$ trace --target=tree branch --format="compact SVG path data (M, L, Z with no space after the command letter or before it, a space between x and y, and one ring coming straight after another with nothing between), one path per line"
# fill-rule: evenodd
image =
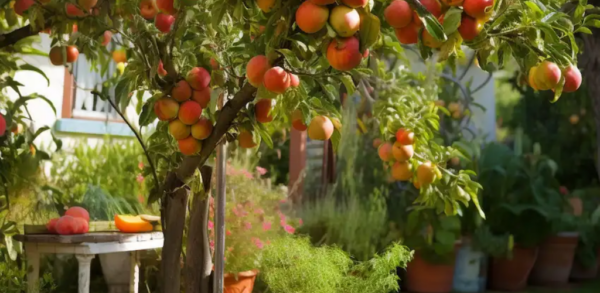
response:
M186 157L176 172L177 178L183 183L187 182L189 178L193 175L195 171L199 166L203 165L213 152L221 138L229 129L233 121L237 116L241 109L254 99L254 95L258 89L247 83L239 92L235 94L234 98L229 101L225 104L218 117L217 122L210 135L203 143L201 151L199 155Z
M6 34L0 35L0 48L2 48L13 45L20 40L31 36L36 35L40 32L36 31L32 31L31 26L27 25L11 32ZM49 22L46 22L46 26L48 26Z

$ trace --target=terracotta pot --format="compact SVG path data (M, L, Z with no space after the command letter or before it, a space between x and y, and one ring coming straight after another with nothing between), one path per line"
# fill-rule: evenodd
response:
M224 274L224 293L252 293L253 288L258 271L256 269L251 271L247 271L236 274Z
M413 260L408 263L406 271L406 287L408 292L423 293L448 293L452 291L453 277L455 266L455 262L453 261L447 264L433 264L428 262L420 256L419 252L416 250Z
M535 263L538 256L538 248L525 248L514 246L512 253L512 258L493 258L492 260L489 277L489 285L491 289L506 291L520 291L525 289L529 275Z
M558 235L550 237L543 242L540 247L539 256L533 269L530 278L531 284L542 285L551 285L564 284L568 283L569 278L579 237L577 233L559 233Z

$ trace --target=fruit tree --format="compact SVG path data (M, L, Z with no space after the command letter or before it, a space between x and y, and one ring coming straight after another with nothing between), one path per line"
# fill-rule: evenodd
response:
M411 182L421 193L414 204L449 214L457 214L461 203L478 205L476 195L481 186L472 180L475 173L468 170L456 171L445 166L448 160L461 154L460 148L441 146L435 138L439 123L436 104L437 88L425 79L408 80L388 65L389 56L403 57L403 45L415 44L423 58L434 58L454 68L464 46L474 49L481 68L492 71L513 58L521 69L523 80L536 90L553 90L557 99L563 91L577 90L582 77L575 65L578 49L574 33L590 33L590 28L600 24L599 16L585 13L594 8L583 1L545 0L392 0L206 0L0 0L2 12L0 43L0 84L18 89L20 85L10 78L16 70L37 70L34 65L25 65L17 53L43 54L32 47L27 38L44 32L52 38L52 48L47 53L53 65L69 67L81 54L107 78L93 94L110 102L120 112L133 102L139 110L139 129L156 124L154 133L144 142L138 134L150 164L146 172L153 175L150 201L161 201L165 244L162 254L161 280L163 292L179 292L180 280L179 269L188 198L194 196L187 229L188 241L184 271L186 292L208 292L211 263L206 229L208 202L203 186L210 186L212 156L218 146L228 141L242 148L252 148L261 143L272 145L267 129L273 119L285 119L298 131L306 131L311 139L332 141L334 147L340 139L340 95L360 93L362 105L370 109L378 121L382 142L378 152L395 180ZM105 70L110 62L118 62L119 73L109 77ZM106 46L112 39L119 47L110 53ZM107 95L110 87L114 87L114 98ZM6 124L10 127L14 123L7 115Z

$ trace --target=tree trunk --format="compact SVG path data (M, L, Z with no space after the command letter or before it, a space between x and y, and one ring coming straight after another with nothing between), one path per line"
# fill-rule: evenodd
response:
M594 119L596 130L596 146L595 163L598 176L600 180L600 30L596 29L593 29L593 35L583 35L583 48L579 49L584 52L579 60L582 65L582 74L588 91L588 95L592 102L594 113ZM600 1L595 1L593 0L588 3L595 5L598 5Z
M201 173L204 191L193 195L194 197L190 214L186 253L185 276L185 281L186 293L209 293L212 291L209 285L210 278L212 270L212 260L209 243L208 226L210 196L212 172L212 168L208 166L202 166Z
M165 196L165 216L164 239L164 245L162 251L161 271L162 277L162 293L181 293L180 282L181 258L182 242L189 191L185 186L182 186L169 193Z

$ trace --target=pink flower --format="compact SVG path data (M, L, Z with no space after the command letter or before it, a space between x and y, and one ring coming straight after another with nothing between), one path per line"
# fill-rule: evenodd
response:
M143 178L142 174L138 174L136 178L136 179L138 183L142 183L144 180L144 176Z
M242 170L241 172L245 177L249 179L253 179L253 175L248 171L246 170Z
M281 204L285 204L286 203L286 199L282 199L279 201Z
M258 238L254 237L251 238L251 239L254 244L257 248L262 249L264 246L263 242Z
M560 186L559 190L562 195L567 195L569 193L568 189L564 186Z
M138 164L138 168L141 170L143 170L144 166L144 164L141 160Z
M211 240L209 244L210 246L210 248L214 249L215 244L214 240Z
M252 224L250 222L246 222L244 223L244 227L247 231L248 230L252 229Z
M295 232L295 228L289 225L286 225L285 224L284 229L287 233L292 234Z
M265 213L264 210L265 209L259 208L255 210L254 213L260 215L264 214Z
M258 167L257 165L256 170L261 176L264 175L268 172L267 169L259 166Z
M138 194L138 202L140 203L144 203L145 199L143 195L142 194Z
M229 230L227 230L226 233L227 236L229 236L233 233Z
M284 227L285 226L287 225L285 219L281 219L280 222L280 226Z
M271 229L272 224L269 222L263 222L263 225L262 226L264 231L267 231Z
M233 206L232 211L238 218L239 216L240 218L241 214L235 206L234 208Z
M214 229L214 224L213 222L209 220L208 223L208 229L210 230Z
M303 220L301 219L299 219L298 222L301 227L303 224Z

